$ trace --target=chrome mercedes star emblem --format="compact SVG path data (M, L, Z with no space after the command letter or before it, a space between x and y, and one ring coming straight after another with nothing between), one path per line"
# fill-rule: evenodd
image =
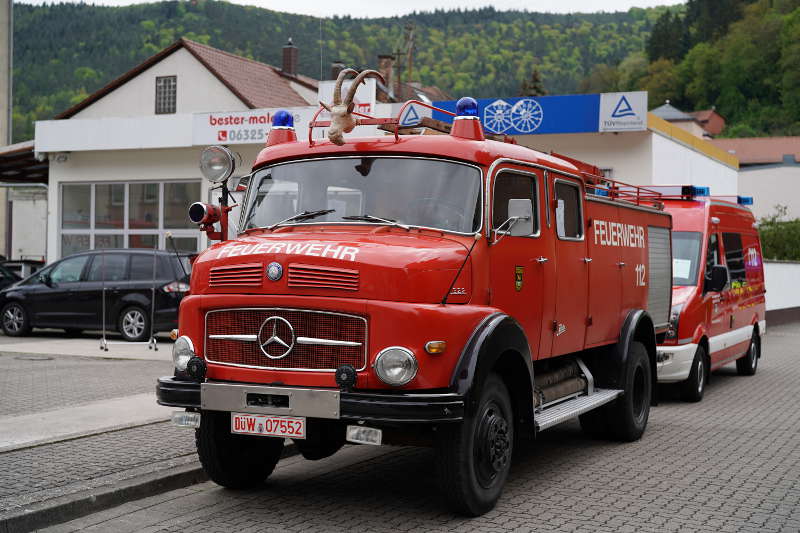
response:
M283 269L282 265L277 262L271 262L267 267L266 274L269 279L273 281L277 281L282 277Z
M262 353L271 359L280 359L288 355L295 343L295 337L293 328L287 319L277 316L271 316L265 320L260 329L258 335L258 341Z

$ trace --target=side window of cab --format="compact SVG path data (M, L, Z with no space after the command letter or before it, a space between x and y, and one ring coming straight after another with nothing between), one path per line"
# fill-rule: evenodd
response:
M530 236L535 236L539 234L539 221L538 216L539 212L536 176L532 174L508 171L503 171L496 177L494 185L494 195L492 211L492 229L505 234L509 227L508 221L509 217L508 209L509 205L509 200L516 199L530 200L533 213L533 228Z
M711 233L709 236L706 258L705 275L704 274L705 283L704 292L710 290L707 288L711 281L713 267L722 264L720 261L719 240L716 233Z

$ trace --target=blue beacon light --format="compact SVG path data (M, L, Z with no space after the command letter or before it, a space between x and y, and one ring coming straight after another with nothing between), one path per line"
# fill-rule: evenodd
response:
M477 102L474 98L470 97L462 97L457 101L456 106L456 115L459 117L477 117L478 113L478 106Z
M289 128L294 128L294 120L292 115L288 111L281 109L274 113L272 120L272 127Z
M753 205L753 197L751 196L738 196L737 198L738 202L737 203L741 205Z

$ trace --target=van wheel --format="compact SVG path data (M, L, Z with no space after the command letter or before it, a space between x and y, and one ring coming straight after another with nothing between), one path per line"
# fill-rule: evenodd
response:
M27 313L24 307L19 302L12 302L5 305L0 313L2 320L2 329L7 336L17 337L27 335L31 329L30 321Z
M196 431L196 445L200 462L211 480L222 486L233 489L251 488L261 483L271 474L280 458L284 444L284 438L267 437L231 434L230 412L202 411L200 427Z
M133 342L149 340L150 334L150 322L148 314L140 307L136 306L126 307L120 314L118 321L118 329L125 341Z
M513 411L508 391L502 380L495 374L490 374L481 389L477 407L466 415L462 423L440 425L437 432L436 449L437 477L443 497L454 511L467 516L479 516L492 509L500 497L510 468L515 434Z
M681 385L681 397L684 401L691 402L697 402L701 401L703 397L708 374L706 353L705 349L702 345L697 348L694 358L689 376Z
M737 374L744 376L752 376L757 372L758 360L760 357L760 338L757 331L754 331L751 340L747 353L742 357L736 360Z
M646 348L641 342L633 341L630 345L628 353L628 361L624 378L624 393L608 406L609 434L615 439L628 442L638 440L644 432L648 421L652 392L651 366Z

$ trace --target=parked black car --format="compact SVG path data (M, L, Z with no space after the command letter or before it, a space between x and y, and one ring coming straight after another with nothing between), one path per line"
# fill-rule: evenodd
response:
M142 341L150 338L151 316L151 296L155 286L155 302L153 332L169 330L177 327L179 302L189 289L188 281L189 263L187 256L178 256L171 252L140 249L106 249L78 253L64 258L40 270L17 284L0 291L0 318L5 335L22 337L34 327L63 328L68 334L75 335L86 329L98 330L103 328L103 307L105 306L105 330L117 329L127 341Z
M0 290L18 281L22 278L15 273L1 265L0 266Z

